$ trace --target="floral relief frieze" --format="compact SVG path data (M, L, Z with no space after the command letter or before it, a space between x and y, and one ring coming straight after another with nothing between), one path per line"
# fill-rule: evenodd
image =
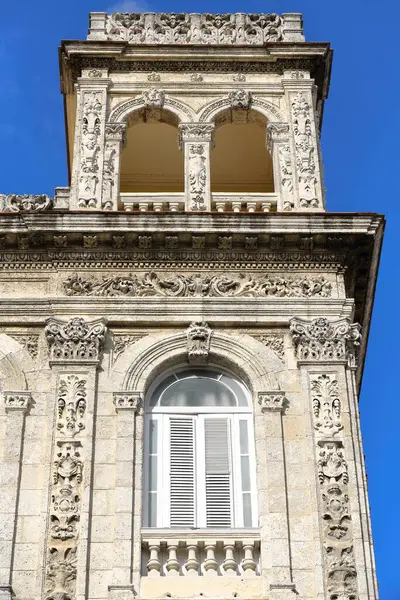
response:
M213 275L198 273L187 275L173 273L169 275L152 272L114 276L107 276L100 280L92 278L86 278L76 274L69 277L63 282L63 292L69 296L134 296L195 297L305 297L328 298L332 297L332 284L322 275L311 277L275 276L254 274L224 273Z

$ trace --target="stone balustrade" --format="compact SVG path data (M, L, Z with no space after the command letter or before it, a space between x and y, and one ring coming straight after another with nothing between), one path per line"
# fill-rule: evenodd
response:
M300 13L268 14L252 14L238 13L234 14L164 13L139 13L117 12L110 14L103 12L92 12L89 16L90 22L87 40L98 40L121 41L133 44L141 44L152 45L158 44L179 45L262 45L269 42L304 42L302 17Z
M258 532L254 530L238 530L226 531L205 530L187 531L151 529L143 529L142 534L143 576L153 577L166 576L195 576L214 577L218 576L229 577L250 577L259 576L260 540Z
M258 194L246 193L214 193L212 196L211 208L212 212L265 212L276 211L278 196L273 193ZM120 198L125 211L154 212L174 212L186 210L185 199L183 193L150 194L142 193L121 193Z

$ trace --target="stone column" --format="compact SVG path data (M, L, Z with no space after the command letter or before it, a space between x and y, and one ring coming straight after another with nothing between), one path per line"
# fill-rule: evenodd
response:
M361 336L358 325L352 324L346 319L331 321L322 318L313 320L291 319L290 329L301 373L302 387L309 397L310 431L310 445L313 453L316 479L315 548L318 556L316 560L319 572L322 570L317 596L318 600L332 600L337 598L365 600L377 597L370 577L373 567L369 542L368 515L360 503L360 497L365 496L362 464L355 452L358 436L358 429L350 413L354 410L352 390L348 386L347 373L354 363ZM321 531L322 535L322 556L321 551Z
M133 576L134 566L133 555L138 556L140 565L141 548L140 529L137 536L133 536L134 529L135 501L134 495L136 476L135 470L136 426L136 415L142 412L142 394L135 392L119 392L114 394L114 401L117 413L117 449L115 503L114 555L112 573L112 582L109 588L109 600L130 600L134 598L134 585Z
M277 211L291 211L295 209L294 176L295 167L294 160L292 142L290 134L290 126L286 123L270 123L267 127L267 146L272 158L274 175L275 192L278 194Z
M288 507L285 456L282 419L287 402L284 392L275 391L271 392L259 392L258 400L265 419L266 471L265 476L267 483L266 497L259 504L268 502L269 528L269 539L262 539L262 544L269 547L272 572L272 581L266 595L276 600L296 599L296 593L292 578L289 519Z
M47 323L45 332L50 352L50 362L55 398L54 441L52 462L53 468L49 522L47 537L47 550L44 598L70 597L76 600L86 600L88 591L88 567L90 507L91 503L93 459L93 429L97 390L97 370L100 362L106 328L102 320L87 322L81 318L74 318L67 322L51 318Z
M120 188L120 170L122 149L125 143L126 123L107 123L105 129L105 144L103 170L102 195L102 200L101 205L104 210L118 210L118 204Z
M103 176L105 144L105 128L107 108L107 97L110 80L106 69L84 69L76 85L77 95L77 107L74 146L72 150L74 158L72 172L70 203L70 209L90 209L101 210L102 206Z
M213 135L215 127L214 123L184 123L179 126L180 142L180 146L184 151L185 187L185 202L187 211L211 211L211 199L210 160L210 154L213 142Z
M27 391L5 391L4 396L5 409L8 416L7 420L5 441L2 466L2 471L0 477L0 486L3 500L0 507L0 552L1 557L0 600L11 600L13 596L11 584L12 580L13 558L17 526L17 521L19 490L21 474L24 431L25 425L25 419L31 400L31 394Z
M319 133L316 123L316 114L314 93L315 89L314 82L307 71L285 71L282 83L285 93L291 133L291 138L294 155L295 211L323 211L325 206L325 193L323 181L322 164L319 143Z

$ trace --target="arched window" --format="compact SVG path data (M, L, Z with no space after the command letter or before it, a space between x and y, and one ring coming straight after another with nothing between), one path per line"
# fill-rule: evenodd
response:
M255 466L253 426L249 392L241 382L228 373L205 368L182 370L163 377L152 386L147 396L145 427L145 470L144 525L148 527L257 527L257 516L255 486Z

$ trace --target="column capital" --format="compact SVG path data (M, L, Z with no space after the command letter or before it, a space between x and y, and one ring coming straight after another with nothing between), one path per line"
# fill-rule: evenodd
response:
M318 318L311 321L298 318L293 318L290 322L290 329L297 359L300 361L313 362L334 362L343 361L348 362L350 366L354 366L361 341L361 329L359 324L351 324L349 319L341 319L334 321L330 321L325 318Z
M7 413L14 412L20 412L27 413L32 399L31 392L27 391L4 391L4 398L5 410Z
M47 320L47 324L45 328L45 334L49 348L50 354L50 364L66 364L74 363L93 364L97 365L100 360L104 342L106 330L104 319L98 319L94 321L88 322L79 317L75 317L66 322L58 319L51 318Z
M185 142L193 143L202 142L213 142L213 138L215 129L215 123L181 123L179 126L179 139L180 147L182 148Z
M113 399L117 412L128 410L133 412L135 414L140 414L143 409L143 395L141 392L127 391L121 392L113 392Z
M283 412L288 405L288 401L285 395L285 391L269 391L265 392L258 392L258 402L261 407L262 413L271 412Z
M106 141L124 142L125 137L127 128L127 123L121 123L107 122L105 125L105 131Z

